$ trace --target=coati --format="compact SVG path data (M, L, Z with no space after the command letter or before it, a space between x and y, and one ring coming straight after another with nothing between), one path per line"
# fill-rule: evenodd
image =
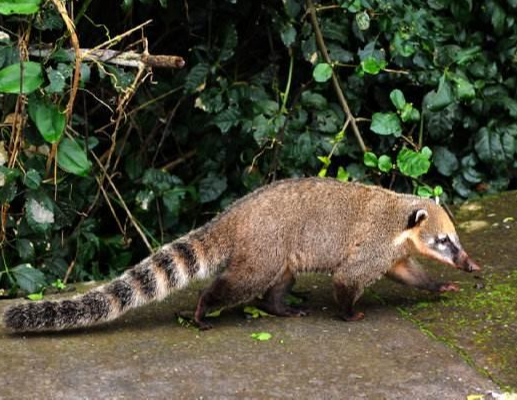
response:
M280 316L300 316L305 313L284 303L284 297L292 287L298 274L306 272L332 273L335 298L345 321L361 320L365 314L354 310L354 304L367 286L384 275L404 284L435 292L458 291L457 284L432 281L413 257L421 255L469 272L480 270L463 249L450 219L446 212L432 200L391 192L381 188L354 183L344 183L328 178L302 178L280 181L261 188L239 200L207 224L164 246L116 279L75 298L55 301L28 302L8 308L3 317L4 325L15 331L59 330L72 327L87 326L111 320L131 309L155 300L163 300L171 291L185 286L190 280L215 275L215 280L200 294L194 319L201 330L212 327L203 319L209 311L248 301L262 295L262 307L269 313Z

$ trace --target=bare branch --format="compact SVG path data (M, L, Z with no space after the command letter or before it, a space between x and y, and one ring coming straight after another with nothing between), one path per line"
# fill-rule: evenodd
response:
M338 76L333 69L332 74L332 83L340 104L347 117L350 121L350 125L355 136L362 151L366 152L367 150L359 130L356 123L356 120L350 109L341 87ZM321 32L317 18L316 11L312 0L305 0L307 9L309 13L313 27L318 47L326 63L333 65L331 60Z
M136 68L148 67L161 68L180 68L184 67L185 63L184 59L180 56L168 55L152 55L130 51L126 52L108 49L87 49L83 48L79 49L79 58L83 61L91 61L107 63L125 67ZM30 47L29 52L30 56L46 58L50 56L53 52L52 48ZM71 55L78 52L73 49L64 50Z

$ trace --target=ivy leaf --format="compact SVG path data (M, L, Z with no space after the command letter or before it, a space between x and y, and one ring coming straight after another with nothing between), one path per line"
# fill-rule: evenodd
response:
M393 164L391 158L387 155L381 155L378 160L378 167L380 171L387 173L391 171L393 167Z
M57 161L60 168L67 172L84 177L88 175L91 169L91 162L88 160L86 152L74 139L64 138L59 145L57 153Z
M370 17L367 11L363 11L363 12L358 13L355 15L356 23L360 30L364 31L369 29L370 25Z
M35 192L28 196L25 205L25 215L28 224L35 233L44 233L50 229L54 223L55 219L54 208L53 202L45 195L41 192Z
M438 147L434 147L434 164L440 174L448 177L453 175L459 167L459 163L456 155L446 148L441 146L436 146Z
M397 165L402 174L413 178L417 178L422 175L428 172L431 164L429 159L432 153L429 148L425 147L421 152L416 152L407 148L401 149L397 156Z
M374 57L368 57L362 61L361 62L360 66L362 71L369 74L373 75L377 75L381 70L385 68L387 64L385 60L380 60Z
M46 69L48 79L50 83L45 88L45 92L49 94L58 93L60 94L63 93L66 85L66 79L62 72L50 67Z
M199 194L201 203L207 203L216 199L226 190L227 186L227 177L218 175L211 171L208 175L199 182Z
M210 68L210 66L206 63L199 63L191 69L185 80L184 92L187 94L191 94L203 91Z
M34 190L39 188L39 187L41 183L41 176L38 171L37 171L33 169L29 169L26 174L24 178L24 184L29 188Z
M478 131L475 137L475 142L474 147L480 160L487 164L498 164L500 165L512 160L515 152L515 138L507 133L503 133L484 127Z
M339 166L338 169L336 178L337 180L342 182L346 182L349 180L350 176L348 172L341 166Z
M432 197L434 193L432 188L426 185L422 185L424 186L418 186L417 191L417 195L424 198L428 198Z
M226 61L234 55L234 51L236 47L238 42L238 38L237 31L234 24L228 24L224 30L224 38L223 43L219 57L219 60L222 62Z
M23 81L22 93L27 94L31 93L38 89L44 82L43 74L41 64L34 62L29 61L23 62L23 66L19 63L11 65L0 70L0 92L6 93L19 94L20 92L22 69L23 68Z
M16 247L18 255L21 259L25 261L33 259L35 255L35 249L33 244L30 240L26 239L18 239L16 242Z
M476 94L475 90L474 85L470 83L467 79L460 76L454 76L453 79L455 85L454 87L456 96L460 100L469 100L475 98Z
M432 94L427 104L427 108L432 111L438 111L443 109L453 102L454 100L452 89L450 84L444 74L440 79L438 88L437 92Z
M301 97L301 104L304 106L313 108L318 110L322 110L328 107L328 103L325 97L320 94L309 91L304 91Z
M39 292L46 284L44 273L32 267L30 264L26 263L27 264L21 264L11 269L10 272L13 276L15 278L16 282L20 288L30 293Z
M220 129L222 133L226 133L234 126L239 122L240 117L240 113L239 108L235 107L230 107L215 116L213 120L214 124Z
M374 132L380 135L393 135L396 137L400 137L402 133L402 129L400 120L396 113L389 112L387 113L377 113L373 114L370 129Z
M317 83L318 82L325 82L329 80L331 78L332 74L332 66L326 63L321 63L317 65L316 66L313 71L313 76Z
M2 0L0 3L0 14L6 15L19 14L28 15L37 13L39 11L41 0Z
M416 109L409 103L406 103L403 108L401 112L400 116L403 122L411 121L412 122L418 122L420 119L420 112Z
M397 89L394 90L390 92L390 98L395 107L400 111L401 110L406 106L406 101L404 95L401 90Z
M369 167L376 168L378 165L378 159L376 155L374 153L370 152L365 152L363 156L363 161L365 165Z
M291 23L287 23L282 29L280 33L280 38L281 36L282 41L286 47L290 47L296 40L296 36L297 32L293 25Z
M60 110L58 106L46 99L40 99L34 96L29 99L28 112L31 119L35 124L42 137L49 143L57 143L61 138L65 127L66 121L65 114Z

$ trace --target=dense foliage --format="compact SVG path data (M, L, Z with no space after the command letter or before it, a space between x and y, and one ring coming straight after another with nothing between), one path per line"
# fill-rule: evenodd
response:
M61 288L61 280L93 279L116 274L152 249L200 224L241 195L269 181L285 177L316 175L381 184L399 190L457 201L508 188L516 168L517 111L515 65L517 61L517 0L394 0L333 0L314 4L317 21L311 20L311 1L291 0L184 0L125 0L120 2L4 0L0 4L0 86L3 122L0 135L1 273L0 288L37 292L50 282ZM136 68L108 57L79 57L79 48L183 56L187 64L181 69ZM323 41L317 42L315 32L320 28ZM351 109L348 116L339 92Z

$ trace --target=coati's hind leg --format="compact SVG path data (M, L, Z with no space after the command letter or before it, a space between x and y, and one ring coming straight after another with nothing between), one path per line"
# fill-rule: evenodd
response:
M459 287L457 284L450 282L439 282L432 280L417 261L409 257L408 259L400 261L396 264L388 271L387 276L389 278L400 283L415 287L417 288L434 292L440 292L459 291Z
M354 310L354 305L363 293L366 285L376 278L375 272L381 268L381 264L377 265L373 264L365 268L363 260L359 260L354 263L346 265L336 271L333 276L334 296L340 310L340 317L346 321L358 321L364 319L364 312L359 312Z
M285 298L287 294L291 293L291 290L295 282L295 278L289 269L286 269L285 271L277 282L267 290L262 300L257 302L257 306L272 315L290 317L299 317L307 315L307 311L300 308L290 306L285 303Z

